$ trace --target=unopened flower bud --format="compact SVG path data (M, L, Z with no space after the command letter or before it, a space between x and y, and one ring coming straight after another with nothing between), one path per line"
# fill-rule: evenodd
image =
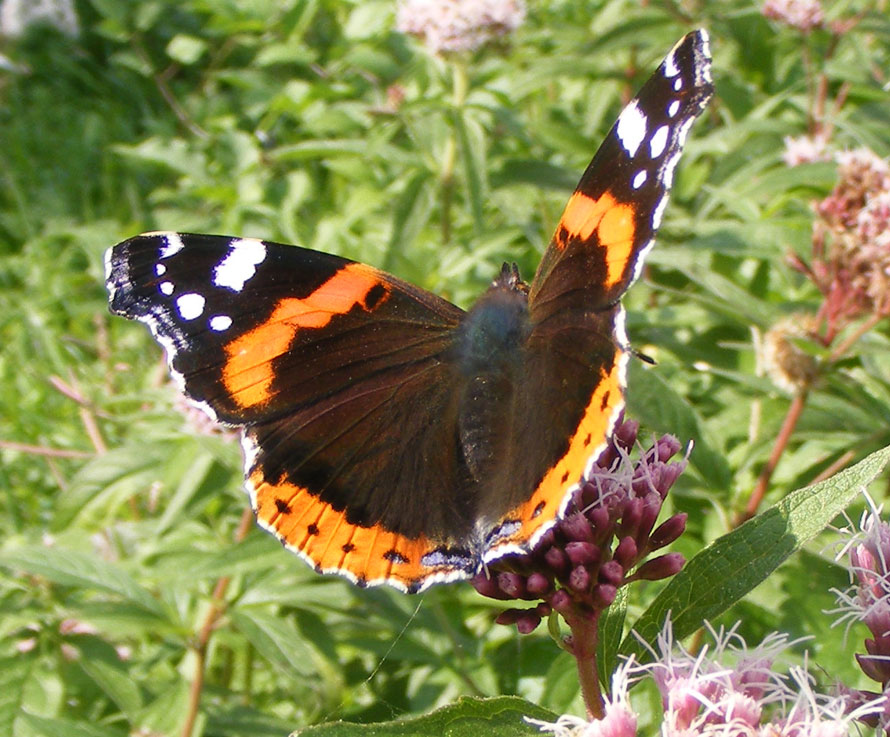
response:
M574 541L566 544L564 549L569 559L574 566L589 566L599 563L601 556L600 549L596 545L586 542Z
M599 572L599 582L603 583L610 584L616 587L620 585L623 581L625 572L623 566L617 561L613 560L601 565Z
M508 572L504 572L497 575L498 587L512 598L523 598L526 593L526 585L524 577L519 574Z
M675 541L685 531L688 514L684 513L680 513L672 516L653 531L649 538L649 546L650 550L657 550Z
M638 551L634 538L627 536L620 541L613 554L615 562L619 563L624 570L628 569L636 562Z
M647 561L641 565L634 575L634 578L645 580L660 580L676 574L680 571L685 563L685 557L679 553L670 553Z

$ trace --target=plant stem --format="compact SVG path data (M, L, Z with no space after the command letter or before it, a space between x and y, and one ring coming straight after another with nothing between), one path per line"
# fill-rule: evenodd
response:
M572 632L570 650L576 661L583 699L589 719L602 719L604 715L604 707L602 694L599 683L596 652L598 637L598 617L590 619L570 615L564 617Z
M769 483L777 465L790 440L797 423L805 406L809 390L805 389L795 395L789 408L770 456L760 475L743 514L739 515L736 520L735 527L755 515L766 493Z
M449 243L451 236L451 208L453 200L454 180L454 169L456 161L457 147L456 133L452 125L446 142L440 174L441 202L441 231L443 244ZM457 116L465 101L468 88L468 79L467 68L461 60L456 59L451 63L452 77L452 95L453 115Z
M224 576L217 581L214 587L210 607L200 628L196 643L193 647L195 655L195 674L189 689L187 714L180 733L181 737L191 737L199 709L205 674L206 658L210 637L217 622L225 610L226 604L224 597L230 581L230 577ZM251 527L253 520L253 514L250 508L245 508L235 534L235 543L240 542L245 538Z

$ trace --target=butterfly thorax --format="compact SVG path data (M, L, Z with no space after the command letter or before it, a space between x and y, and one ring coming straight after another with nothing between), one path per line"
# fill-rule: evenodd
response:
M528 286L520 279L517 266L504 264L500 274L468 313L459 330L457 344L458 362L462 379L458 426L460 446L466 466L474 483L483 485L490 484L497 475L504 458L501 447L509 435L510 413L504 409L511 406L526 343L531 330L528 309Z
M469 377L479 374L499 373L505 370L517 359L530 331L528 311L528 287L521 280L515 265L511 268L505 263L500 275L469 311L459 330L458 339L459 360L462 373Z

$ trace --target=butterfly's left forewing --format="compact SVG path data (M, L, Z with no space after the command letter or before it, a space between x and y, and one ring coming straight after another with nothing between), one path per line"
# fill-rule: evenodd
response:
M242 428L248 490L260 523L321 571L342 573L361 583L389 583L407 590L467 574L476 564L458 544L468 528L456 499L464 485L457 438L456 373L449 354L463 311L446 301L369 266L319 252L257 240L158 232L132 238L108 251L107 278L113 312L147 323L167 352L168 364L187 396L216 419Z

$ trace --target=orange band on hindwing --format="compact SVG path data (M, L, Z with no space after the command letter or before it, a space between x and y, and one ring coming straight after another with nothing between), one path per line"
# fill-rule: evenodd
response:
M439 547L424 535L411 539L376 525L365 527L347 522L345 512L336 510L307 489L288 482L270 483L265 481L261 470L257 469L248 476L248 487L259 524L275 534L287 547L300 555L322 572L347 574L360 585L388 583L407 591L417 590L436 580L447 580L466 577L458 561L452 566L445 562L438 566L425 563L423 558Z
M525 547L539 529L556 519L571 487L578 483L592 457L601 450L611 428L612 421L623 403L623 385L624 362L620 351L611 369L603 372L564 455L548 470L530 498L504 518L501 523L520 523L518 528L507 536L497 539L493 549L513 545Z

